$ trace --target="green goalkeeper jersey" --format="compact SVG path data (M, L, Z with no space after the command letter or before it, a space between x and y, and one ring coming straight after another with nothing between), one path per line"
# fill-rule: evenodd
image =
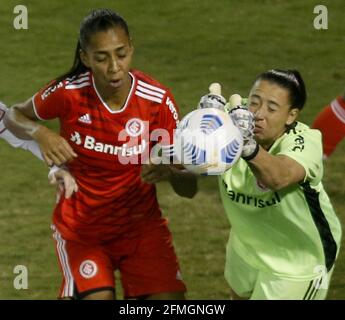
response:
M245 161L241 159L218 179L221 197L228 218L232 227L230 241L235 251L248 263L259 270L270 272L287 276L294 276L307 277L315 275L315 270L324 265L329 271L333 265L339 249L341 234L341 226L328 197L321 182L323 172L321 133L317 130L313 130L299 122L295 127L275 141L268 153L274 155L285 155L295 160L305 168L306 174L304 181L286 188L279 191L272 191L268 189L258 181Z

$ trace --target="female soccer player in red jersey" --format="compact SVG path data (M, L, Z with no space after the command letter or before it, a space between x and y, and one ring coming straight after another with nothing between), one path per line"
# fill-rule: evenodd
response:
M326 160L335 150L337 145L342 141L345 136L345 92L343 95L335 98L330 104L325 106L323 110L317 115L313 123L313 128L319 129L322 133L323 149L323 155Z
M60 298L114 299L114 270L120 270L125 298L160 299L184 299L185 286L181 278L180 270L166 221L162 217L156 196L155 181L168 180L178 195L192 198L197 190L195 175L180 170L172 165L141 164L154 144L152 135L160 135L167 149L172 142L173 131L178 121L178 110L169 89L142 72L130 69L133 50L127 24L118 14L106 9L98 9L87 16L82 23L73 66L70 71L50 84L24 103L15 105L6 117L7 126L15 133L35 139L39 144L47 164L65 164L78 182L79 191L69 199L61 198L54 211L52 228L61 269L64 277ZM38 119L47 120L59 117L60 123L60 136L38 123Z

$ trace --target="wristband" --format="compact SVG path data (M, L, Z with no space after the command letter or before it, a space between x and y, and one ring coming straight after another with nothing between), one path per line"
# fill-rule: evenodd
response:
M256 143L256 145L255 149L251 155L244 157L243 155L242 157L245 161L249 161L255 158L258 153L260 148L258 143Z

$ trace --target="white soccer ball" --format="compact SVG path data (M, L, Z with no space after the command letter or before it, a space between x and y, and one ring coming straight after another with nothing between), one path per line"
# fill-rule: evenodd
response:
M180 122L174 134L174 148L175 156L179 162L183 164L186 169L197 174L210 175L218 175L224 172L237 162L242 152L243 142L242 136L239 130L233 123L229 115L224 111L213 108L195 110L186 115Z

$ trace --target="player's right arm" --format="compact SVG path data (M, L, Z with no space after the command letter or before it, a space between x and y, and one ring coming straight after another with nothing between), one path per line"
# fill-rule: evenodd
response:
M32 140L24 140L17 137L7 130L3 123L3 119L8 111L8 109L5 105L0 102L0 138L4 140L12 146L12 147L19 148L29 151L34 155L41 160L43 160L42 154L40 149L36 141ZM78 191L78 186L75 179L66 168L53 166L50 171L48 177L50 183L58 186L59 193L64 192L67 199L71 197L73 193Z
M18 137L24 139L34 139L39 145L44 159L49 166L54 164L58 166L71 160L77 156L71 147L65 139L51 130L37 122L39 119L33 104L33 99L26 100L26 102L14 105L6 114L4 121L7 128L9 130ZM44 108L44 104L42 104L40 108ZM47 102L47 106L49 106L49 99ZM52 114L50 118L55 118ZM59 117L57 113L55 117Z
M294 184L304 181L307 177L307 172L304 166L290 154L283 154L273 155L268 152L257 143L254 137L255 117L253 113L247 109L247 107L242 105L242 97L236 94L231 96L229 101L230 107L229 115L242 134L244 143L241 157L246 160L253 173L260 182L270 189L276 191L280 190Z

